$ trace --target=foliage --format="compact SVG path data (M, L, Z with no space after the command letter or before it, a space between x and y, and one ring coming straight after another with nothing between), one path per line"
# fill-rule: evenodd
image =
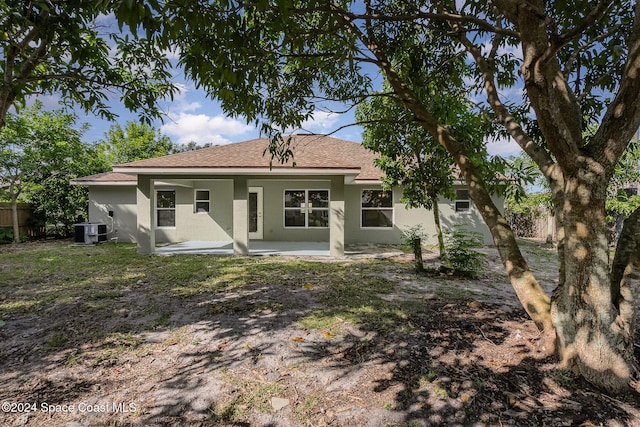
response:
M3 159L12 163L11 176L15 185L24 191L23 199L35 205L35 214L47 223L52 225L62 234L68 234L78 214L86 214L87 204L87 189L71 184L70 179L105 171L107 167L94 147L83 143L80 138L84 128L76 129L76 117L59 110L46 112L41 110L40 104L36 103L33 107L23 110L20 115L7 114L7 124L0 132L0 146L1 150L0 164L4 164Z
M611 264L636 269L640 248L617 251L613 263L609 263L606 235L604 195L614 169L640 124L640 82L636 72L640 66L640 19L638 6L629 0L596 2L430 1L404 2L320 2L308 0L267 0L251 3L230 0L164 2L132 0L121 3L117 16L132 28L140 25L180 55L179 63L198 86L221 101L223 109L262 126L263 131L274 137L269 152L280 161L292 155L285 133L300 127L317 109L348 110L368 98L379 96L377 73L382 75L391 89L387 94L403 106L407 115L429 133L452 157L469 188L469 194L493 236L514 289L538 328L557 337L558 353L570 355L570 362L590 382L617 393L631 382L636 303L624 296L632 294L630 277L610 274ZM448 115L438 100L454 96L462 85L474 100L473 116L488 119L487 137L510 136L536 164L549 184L564 240L559 246L561 284L549 297L531 272L502 213L492 198L495 172L507 168L502 160L484 158L456 124L459 118ZM432 70L436 87L445 93L431 101L429 80L417 70ZM439 70L448 70L452 85L445 85L437 78ZM609 285L611 292L590 293ZM456 67L458 57L464 57L464 66Z
M480 253L472 249L483 246L483 238L481 233L467 229L461 225L454 225L452 228L445 230L444 235L445 240L446 254L443 260L443 265L454 270L457 273L467 277L476 278L479 276L486 261L484 254Z
M8 227L0 227L0 243L10 243L14 240L12 228Z
M200 145L194 141L192 141L186 144L174 144L173 149L172 147L173 152L177 153L182 152L193 151L204 148L208 148L213 146L213 143L208 142Z
M153 38L138 36L135 29L128 35L121 35L116 32L98 24L101 18L113 12L121 15L121 3L104 0L76 0L64 1L34 0L30 1L0 1L0 26L3 30L0 36L0 78L3 82L0 92L0 128L4 125L5 116L11 106L24 106L27 98L32 95L53 94L61 96L63 102L79 106L87 112L91 111L106 119L113 119L115 115L109 106L113 90L121 92L120 99L129 110L139 112L144 120L148 121L160 115L158 104L162 99L175 93L176 87L171 83L170 61Z
M105 139L99 143L101 149L105 151L108 162L113 165L162 156L170 154L174 151L174 146L170 138L161 134L160 131L144 123L128 122L123 130L119 124L113 124L105 135Z
M543 175L528 156L523 154L519 156L510 158L508 172L509 176L528 184L533 187L516 194L511 194L506 197L506 204L505 215L514 229L518 231L518 235L522 237L532 237L525 232L528 228L526 221L535 219L548 212L553 210L553 202L550 188ZM640 195L636 194L640 179L640 143L637 138L632 139L616 166L607 189L606 209L608 222L611 229L615 230L616 223L621 218L625 218L640 207ZM614 230L610 240L615 242L616 238Z
M421 225L417 225L403 230L402 235L403 246L413 254L415 267L418 272L424 271L424 268L422 254L422 240L426 237Z

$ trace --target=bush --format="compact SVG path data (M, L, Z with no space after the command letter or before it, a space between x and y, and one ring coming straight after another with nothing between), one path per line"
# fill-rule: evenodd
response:
M483 246L483 237L481 233L469 230L460 225L454 225L452 229L448 229L444 233L445 246L446 252L443 261L444 266L453 270L454 273L473 278L477 278L485 264L485 256L472 248Z
M11 243L13 242L13 229L10 227L0 227L0 244Z

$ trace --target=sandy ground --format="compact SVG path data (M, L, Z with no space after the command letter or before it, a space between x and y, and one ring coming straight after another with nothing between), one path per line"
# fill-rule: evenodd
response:
M373 256L396 259L405 266L378 273L395 283L394 291L383 295L389 302L419 305L409 316L398 315L391 328L356 326L338 319L332 331L304 328L297 320L311 309L321 308L322 285L281 288L255 282L239 291L156 302L147 283L136 283L118 300L111 319L95 319L88 313L55 311L13 320L0 327L0 402L4 402L0 416L1 426L218 426L428 426L432 425L487 426L640 426L638 393L613 397L602 394L568 373L555 370L554 359L547 356L534 325L528 320L504 278L494 250L486 250L489 260L486 273L478 280L413 274L406 266L411 259L394 251L382 250ZM53 331L99 329L127 318L130 323L149 321L134 314L153 304L172 314L166 326L136 334L124 333L98 345L79 341L56 351L46 351L41 344ZM549 290L554 286L554 266L541 259L541 281ZM425 254L427 265L438 264L434 253Z

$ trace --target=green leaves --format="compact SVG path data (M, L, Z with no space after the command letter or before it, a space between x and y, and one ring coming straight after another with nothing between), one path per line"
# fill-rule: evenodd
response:
M170 138L161 134L158 130L144 123L128 122L124 130L119 124L114 124L105 135L105 140L101 141L100 148L106 152L108 161L111 165L124 163L167 155L173 152L174 146Z
M146 2L77 0L61 2L52 2L41 0L10 6L4 4L0 9L0 20L5 30L0 38L0 52L1 77L4 83L0 89L0 126L9 107L14 104L22 104L27 94L56 94L61 96L63 102L79 106L87 112L93 112L106 119L113 119L115 115L109 106L108 91L115 89L122 93L122 99L126 107L139 112L143 120L149 121L160 116L158 102L173 95L176 89L172 83L171 64L154 37L137 37L137 24L145 24L150 36L153 36L152 6L158 6L157 1ZM110 46L109 35L104 34L104 29L96 25L95 20L101 13L106 15L113 11L121 20L126 19L132 26L131 38L114 36L115 46ZM112 49L117 53L112 58Z
M0 177L5 183L9 183L14 194L22 195L23 199L36 205L36 213L49 224L62 226L62 234L66 233L75 221L77 215L86 212L87 202L86 189L71 184L70 179L105 171L108 167L93 146L82 143L81 136L84 126L78 129L75 116L67 114L60 110L43 112L38 102L33 107L25 109L18 115L7 115L7 126L0 130Z

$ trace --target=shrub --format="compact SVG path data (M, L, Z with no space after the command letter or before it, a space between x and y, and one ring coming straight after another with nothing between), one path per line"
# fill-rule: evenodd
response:
M5 243L12 243L13 241L13 231L11 227L0 227L0 244Z
M456 273L468 277L477 278L485 263L485 255L484 255L472 249L483 246L483 237L481 233L469 230L461 225L454 225L453 228L449 229L444 232L444 236L446 252L443 261L444 266L451 269Z

